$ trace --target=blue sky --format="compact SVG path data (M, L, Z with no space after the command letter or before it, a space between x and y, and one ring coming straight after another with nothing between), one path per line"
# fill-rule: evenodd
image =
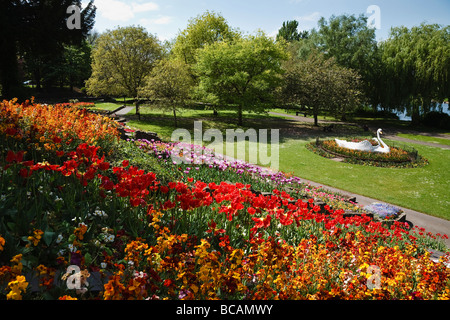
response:
M322 17L328 19L331 15L352 14L358 15L363 13L369 16L373 13L366 13L369 6L374 5L378 6L380 10L380 28L376 32L378 41L387 38L391 27L403 25L409 27L425 22L446 25L450 24L450 0L333 0L200 0L95 0L94 2L97 7L96 23L94 29L100 32L120 26L140 25L163 40L169 40L175 38L179 31L186 27L189 19L209 10L222 14L231 26L247 33L253 33L260 28L270 35L276 35L284 20L299 20L300 29L305 30L317 27L317 21Z

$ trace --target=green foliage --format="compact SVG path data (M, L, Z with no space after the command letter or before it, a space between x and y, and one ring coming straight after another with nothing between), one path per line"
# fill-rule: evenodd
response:
M176 110L183 106L188 98L193 85L193 81L190 75L187 65L182 60L168 59L162 59L155 67L151 73L146 79L146 84L139 92L140 96L147 97L153 99L153 103L162 109L171 110L174 115L175 127L177 127Z
M197 94L210 102L233 105L237 107L238 123L242 125L242 110L261 112L267 107L273 98L273 94L281 79L281 62L287 58L283 45L275 42L262 33L252 36L243 37L232 42L228 41L220 42L205 46L204 50L199 50L197 56L197 63L194 68L199 80L199 85L197 89Z
M302 39L308 38L309 33L306 31L298 32L298 21L294 20L290 21L285 21L282 26L279 30L277 36L277 40L279 40L283 39L289 42L298 41Z
M352 111L361 103L362 99L360 76L352 70L339 66L336 62L334 58L327 59L325 55L316 51L312 53L306 60L299 58L295 53L295 46L293 46L294 52L290 54L290 59L283 64L284 72L284 85L281 91L281 97L286 104L296 104L310 107L312 109L316 127L318 124L318 118L319 112L326 110L333 111L336 115L340 114L344 119L346 113Z
M380 66L381 60L376 41L375 30L367 27L367 17L361 15L357 17L354 15L346 15L336 16L332 15L327 22L324 17L319 20L317 32L313 33L312 37L316 47L326 54L327 57L334 57L339 65L356 71L361 75L363 82L363 90L368 98L374 103L377 97L378 92L376 90L380 75Z
M196 63L196 51L209 44L224 41L232 41L240 36L238 31L232 29L228 24L224 17L213 12L206 11L205 13L189 20L187 28L180 32L173 47L172 51L175 57L182 60L188 65L192 65Z
M383 104L394 109L402 109L406 106L407 111L412 115L413 122L417 123L421 113L429 112L435 105L434 101L442 101L450 95L450 79L449 75L450 65L450 26L428 25L424 23L410 29L403 27L392 28L390 36L381 46L383 63L385 67L384 83L382 85L384 92Z
M103 33L96 41L96 45L93 51L92 75L86 83L87 93L94 95L110 95L136 97L138 92L138 88L142 86L144 82L144 78L149 74L162 55L162 49L160 44L155 35L147 33L143 27L120 27L114 30Z

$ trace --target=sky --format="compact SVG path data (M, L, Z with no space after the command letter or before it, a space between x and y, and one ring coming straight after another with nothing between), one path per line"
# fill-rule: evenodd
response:
M409 28L419 25L423 22L444 25L450 25L450 0L219 0L93 0L97 8L96 21L94 30L101 32L121 26L139 25L145 27L147 31L155 35L162 41L174 39L181 30L185 29L190 18L194 18L208 10L221 14L228 22L231 27L236 28L245 33L253 33L260 29L270 36L275 36L285 20L298 20L300 30L309 30L316 27L318 20L322 17L329 19L332 15L353 14L357 15L364 14L374 23L378 42L387 39L391 27L404 25Z

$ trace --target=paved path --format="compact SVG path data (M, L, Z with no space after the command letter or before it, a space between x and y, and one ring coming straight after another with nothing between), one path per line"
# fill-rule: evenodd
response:
M421 141L409 139L407 138L401 137L394 135L385 135L385 138L389 140L392 140L407 143L413 143L423 145L445 149L449 149L450 151L450 145L445 145L432 142Z
M406 220L414 226L423 227L426 231L434 234L439 233L442 235L447 234L450 238L450 221L432 216L406 208L403 208L396 205L394 206L401 208L406 214ZM305 183L312 185L310 186L322 187L331 191L334 192L352 197L356 197L357 203L363 206L376 202L385 202L380 200L352 193L347 191L324 185L319 183L304 179L300 179ZM443 145L407 139L395 136L387 136L388 139L396 140L409 143L414 143L450 149L450 146ZM271 114L289 117L299 121L300 122L306 122L313 123L315 119L311 118L284 114L280 113L270 112ZM125 115L135 108L133 107L126 107L115 114L120 115ZM336 122L324 120L319 120L319 123L338 123L342 124L344 122ZM445 240L446 245L450 248L450 239Z
M125 107L125 108L114 113L115 114L118 116L120 116L128 114L128 113L136 107L132 106L127 106L129 107Z
M420 212L394 205L395 206L402 209L406 215L406 220L414 226L423 227L428 232L435 234L439 233L442 235L447 234L450 238L450 221L425 214ZM322 187L331 191L336 192L345 196L355 197L358 204L363 206L368 205L374 202L381 202L386 203L386 202L376 199L364 196L339 189L308 180L304 179L300 179L304 182L316 187ZM445 240L446 245L450 248L450 239Z
M439 233L442 235L445 234L450 237L450 221L432 216L416 211L407 208L403 208L396 205L394 206L401 208L406 214L406 220L414 226L423 227L426 231L434 234ZM380 200L356 194L308 180L302 178L302 181L316 187L322 187L331 191L334 192L352 197L356 197L357 203L364 206L376 202L385 202ZM395 133L390 135L385 135L386 139L398 141L406 143L413 143L445 149L450 149L450 145L444 145L430 142L420 141L399 137L395 135L403 131L396 129ZM305 117L274 112L270 112L270 114L287 117L302 122L313 123L314 119L311 117ZM435 136L441 138L450 139L449 135L431 134L427 133L422 135ZM326 124L335 123L343 124L343 122L330 121L326 120L320 120L317 122ZM450 248L450 239L445 240L446 245ZM422 134L418 132L405 131L407 133Z

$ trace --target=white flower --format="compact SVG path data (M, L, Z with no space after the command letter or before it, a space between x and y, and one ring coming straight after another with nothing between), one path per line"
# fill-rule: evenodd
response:
M63 240L63 236L60 234L59 234L56 240L56 244L57 242L58 244Z
M96 216L103 217L107 217L107 214L103 211L97 208L94 212L93 215Z
M100 265L102 269L105 269L107 267L107 263L103 262L100 264Z
M113 242L115 237L114 235L106 235L105 240L107 242Z
M68 247L71 252L76 252L77 250L77 249L73 244L69 244Z

